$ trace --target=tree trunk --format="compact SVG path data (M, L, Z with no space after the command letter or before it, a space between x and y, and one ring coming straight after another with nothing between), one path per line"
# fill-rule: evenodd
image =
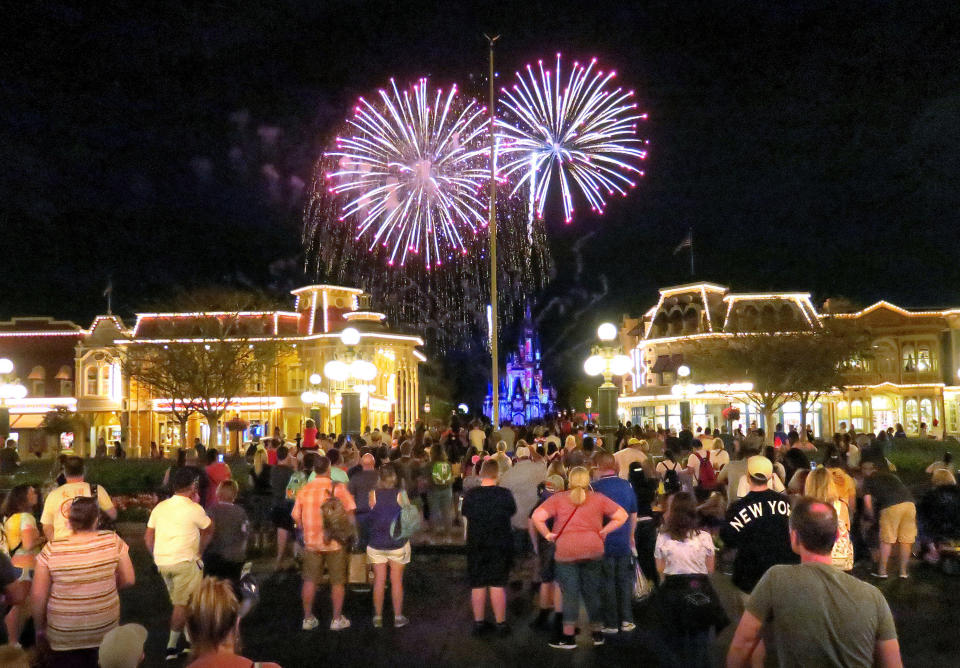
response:
M187 422L190 416L187 417L179 420L179 431L180 441L179 448L186 448L187 430Z
M764 441L765 445L774 445L775 415L774 410L764 407L762 411L764 422Z
M209 427L209 434L207 446L209 448L215 448L217 444L217 428L219 420L219 414L209 414L205 416Z

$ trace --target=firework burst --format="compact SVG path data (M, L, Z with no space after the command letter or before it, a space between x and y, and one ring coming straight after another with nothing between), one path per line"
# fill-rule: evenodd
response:
M511 196L527 184L536 217L542 217L546 199L556 172L562 194L565 222L571 222L574 213L573 192L574 186L581 192L592 210L603 213L607 196L624 195L635 185L634 178L644 174L635 164L646 157L645 142L636 137L636 123L647 116L638 112L632 92L612 85L616 72L604 72L596 68L596 58L585 66L575 62L566 79L561 70L561 56L557 54L555 72L545 68L541 60L536 69L528 64L525 76L517 71L517 82L510 88L503 88L501 100L503 111L497 122L499 173L502 177L514 177L515 183Z
M401 92L391 79L391 91L380 90L377 103L361 98L349 120L350 135L337 138L336 149L327 154L336 159L336 167L327 173L329 191L343 198L339 219L355 223L355 240L366 238L370 251L378 245L388 250L387 265L404 265L410 256L421 256L427 269L440 265L454 253L467 254L468 243L485 223L486 212L482 186L489 179L486 109L473 100L463 101L454 85L446 94L440 89L432 90L424 77L409 90Z

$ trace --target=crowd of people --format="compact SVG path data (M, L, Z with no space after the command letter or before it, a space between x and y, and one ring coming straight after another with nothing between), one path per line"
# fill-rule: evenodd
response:
M300 570L303 632L320 628L314 605L318 590L328 586L332 612L329 631L344 632L353 624L343 613L349 583L370 586L374 628L414 624L404 613L404 572L412 557L411 538L436 544L465 543L474 635L508 635L518 620L508 619L508 590L534 592L537 612L530 623L553 649L575 649L580 631L586 644L601 645L614 636L635 631L634 604L645 599L655 607L669 651L678 665L708 665L712 635L732 622L709 578L716 569L727 570L740 594L740 616L728 665L754 665L772 650L784 661L801 641L819 663L899 665L899 651L890 610L878 590L848 574L858 560L870 564L873 578L887 579L892 558L900 578L909 577L911 550L918 537L917 507L926 552L937 552L956 528L958 490L949 453L929 468L935 487L918 503L888 465L888 438L842 430L820 454L808 438L776 426L774 445L767 445L763 431L656 430L627 424L604 439L593 426L559 419L529 426L461 424L455 416L447 425L408 431L383 428L352 436L319 433L311 422L293 444L276 434L251 446L246 455L250 479L239 482L219 451L199 446L182 450L163 478L163 499L152 510L143 536L172 604L165 658L176 661L188 653L192 666L239 666L239 621L250 605L248 550L270 550L273 571ZM136 625L121 625L118 590L136 583L127 545L111 528L117 512L106 489L84 479L84 460L69 456L46 496L37 522L38 490L24 485L10 491L2 507L4 547L0 559L8 643L15 650L30 618L42 659L55 666L135 666L141 661L146 632Z

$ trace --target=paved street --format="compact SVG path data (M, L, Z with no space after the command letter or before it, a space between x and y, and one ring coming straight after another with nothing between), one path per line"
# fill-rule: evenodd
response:
M511 592L509 615L514 630L512 637L475 639L470 634L470 618L465 577L465 557L454 550L417 549L407 575L406 613L412 625L398 631L388 627L376 631L371 624L371 598L369 593L348 593L345 611L354 627L342 633L330 633L324 626L310 634L300 631L299 578L294 574L265 581L261 603L243 625L245 654L253 659L278 661L285 668L313 665L388 666L568 666L671 666L671 662L656 632L656 613L650 606L638 612L639 629L630 637L622 637L602 647L583 646L574 651L554 650L546 646L546 636L532 631L526 626L531 617L532 597ZM960 609L960 578L949 578L916 565L917 576L907 581L891 580L882 585L896 618L906 665L921 665L928 668L955 665L960 645L955 622ZM161 666L169 609L162 583L149 563L140 535L143 525L123 525L120 530L132 547L139 585L123 594L123 621L137 621L150 629L147 666ZM732 609L734 596L726 577L716 576L717 587ZM329 598L318 594L320 620L329 622ZM717 640L715 650L719 659L733 631L732 625Z

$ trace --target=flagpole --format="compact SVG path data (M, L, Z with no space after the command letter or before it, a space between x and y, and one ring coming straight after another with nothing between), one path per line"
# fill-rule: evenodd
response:
M490 331L491 359L491 419L494 430L499 428L499 386L498 319L497 262L496 229L496 187L495 164L495 130L494 45L500 35L492 37L485 35L489 43L489 66L490 148L489 228L490 248L490 300L491 308Z
M693 279L695 274L694 267L694 246L693 229L691 226L689 235L690 243L690 263L691 279Z

